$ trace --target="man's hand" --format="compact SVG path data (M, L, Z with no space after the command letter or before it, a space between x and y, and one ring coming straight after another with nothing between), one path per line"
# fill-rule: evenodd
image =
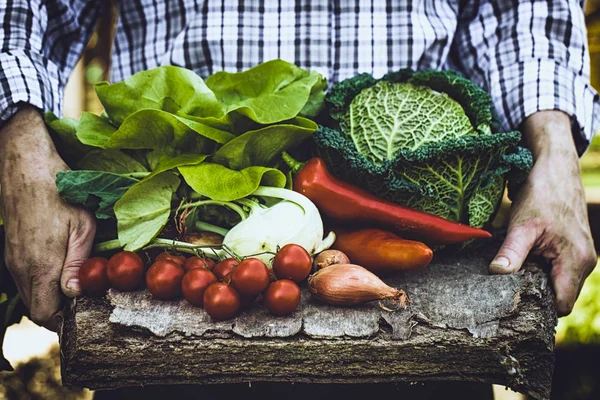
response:
M91 215L82 209L68 205L60 199L55 184L56 172L69 169L58 155L39 112L31 107L21 109L0 131L0 179L2 207L6 237L5 260L19 290L20 296L29 309L32 320L55 331L58 321L57 315L62 307L62 292L71 298L81 293L78 276L79 268L89 255L95 233L95 223Z
M519 270L530 250L535 254L541 255L550 261L552 265L551 275L556 295L556 305L559 316L568 315L572 309L585 279L594 268L597 259L590 230L585 199L578 158L571 133L570 121L567 115L559 111L545 111L535 113L524 122L523 132L534 157L534 166L527 179L513 203L509 226L506 238L496 257L490 265L490 273L510 273Z

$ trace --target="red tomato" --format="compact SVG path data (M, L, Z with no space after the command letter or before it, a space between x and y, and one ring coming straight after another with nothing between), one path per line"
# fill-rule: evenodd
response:
M209 270L202 268L196 268L189 270L184 276L181 285L183 296L190 304L202 307L203 305L203 298L206 288L219 279Z
M129 251L121 251L112 256L108 261L107 266L107 274L112 287L122 291L132 291L139 287L143 279L144 273L144 263L140 256L133 252Z
M231 283L240 294L247 295L257 295L266 289L270 282L270 275L267 266L260 260L256 258L248 258L239 263L233 270L231 278Z
M183 267L187 260L185 256L179 255L173 255L166 252L163 252L156 257L154 261L155 263L161 261L172 261Z
M272 282L263 294L263 300L266 307L272 314L280 316L288 315L294 313L300 303L301 297L301 291L297 284L291 280L284 279Z
M309 274L312 268L312 260L309 254L302 246L295 244L287 244L280 249L275 256L273 262L273 270L278 279L290 279L297 283L298 283L305 279Z
M239 295L233 287L224 283L218 282L210 285L204 292L203 302L205 311L215 320L225 320L234 317L240 310L240 299Z
M91 296L102 296L111 286L107 273L107 266L108 260L103 257L92 257L86 261L79 269L79 279L81 287L84 293Z
M199 258L201 257L193 256L188 258L183 266L186 271L190 271L191 269L200 268L211 270L215 267L215 261L209 258L205 257Z
M223 260L216 264L212 271L216 275L219 280L223 280L234 268L239 262L233 258L228 258Z
M170 300L175 298L181 294L181 283L185 272L181 266L174 261L166 260L155 262L148 270L146 274L146 283L148 291L157 299L166 300Z

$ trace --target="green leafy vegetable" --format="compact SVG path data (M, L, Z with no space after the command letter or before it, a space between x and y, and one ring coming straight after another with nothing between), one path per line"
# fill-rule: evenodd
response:
M58 172L56 182L59 194L64 200L72 204L81 205L95 214L97 219L106 219L116 217L112 207L130 187L135 184L138 180L121 175L107 172L98 171L77 170L73 171Z
M224 143L235 137L227 132L163 111L146 109L139 111L127 118L119 128L106 143L104 147L119 149L161 149L170 148L182 151L192 151L205 152L213 150L214 143Z
M446 94L437 92L422 86L416 86L408 83L402 84L380 81L374 85L363 90L352 100L347 112L340 120L340 127L352 140L359 153L374 163L379 165L385 160L392 160L400 149L414 150L426 144L475 133L460 104Z
M286 182L286 175L277 169L259 166L248 167L240 171L233 170L219 164L205 162L195 166L187 166L179 167L179 170L189 186L198 193L215 200L228 201L239 199L248 196L260 186L272 186L281 188L285 186Z
M256 130L249 131L243 134L227 143L216 152L213 157L213 161L237 170L258 165L271 165L274 159L279 157L282 152L287 150L296 146L311 136L317 129L317 124L310 120L300 117L298 117L283 124L272 125Z
M165 172L150 179L142 181L132 186L115 204L114 211L118 221L118 238L125 250L136 251L155 238L167 223L171 210L171 202L173 195L180 183L180 179L174 174L170 172Z
M324 78L316 72L310 72L282 60L271 60L241 73L218 72L207 78L206 84L223 104L227 113L235 111L246 116L256 122L262 124L271 124L291 119L300 114L308 103L306 116L315 116L320 109L318 100L312 100L310 96L322 97L326 86Z
M493 117L491 97L474 83L451 71L429 71L417 72L403 70L378 80L369 75L363 74L334 85L326 100L331 104L331 116L339 122L338 130L320 127L315 136L318 152L327 162L334 174L357 184L386 199L452 220L481 227L493 216L500 202L508 176L515 182L522 181L532 165L531 153L516 146L520 139L519 132L496 132L498 123Z
M106 149L94 149L85 155L77 164L78 169L103 171L123 174L141 172L147 172L146 168L134 158L118 150Z
M180 115L190 114L205 117L211 116L219 117L224 114L222 105L200 77L190 70L173 66L164 66L135 74L119 83L111 84L104 82L100 83L95 86L97 94L111 120L120 125L129 117L139 111L146 109L162 110L168 113Z
M54 133L59 151L69 153L69 166L85 171L74 171L59 175L57 182L61 196L68 202L82 205L95 212L98 219L117 218L118 241L129 249L142 247L158 234L174 211L170 203L179 204L186 196L205 197L216 200L232 200L245 197L262 185L282 187L286 184L286 174L276 169L280 153L296 146L315 133L317 124L299 115L314 116L322 108L327 84L322 76L281 60L273 60L239 73L220 72L204 80L190 70L172 66L165 66L142 72L116 84L101 83L96 85L96 92L106 111L100 116L84 112L80 120L60 119L48 112L46 122ZM177 190L180 180L179 175L184 178L186 185Z
M106 143L117 130L117 128L105 117L96 115L88 112L83 112L77 127L77 137L81 143L89 146L98 147L104 147Z

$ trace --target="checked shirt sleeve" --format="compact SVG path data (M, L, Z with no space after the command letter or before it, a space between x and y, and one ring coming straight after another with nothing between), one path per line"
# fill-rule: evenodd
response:
M590 84L590 64L584 15L581 2L573 0L534 1L504 0L466 2L475 3L479 6L467 6L462 10L452 50L453 62L457 68L486 88L492 96L496 109L503 120L503 129L517 129L526 117L540 110L561 110L571 117L574 139L580 155L584 152L593 136L600 127L600 98Z
M69 75L80 56L92 32L103 1L35 0L0 0L0 124L6 121L16 112L19 103L28 103L43 111L53 111L60 115L62 108L63 90Z

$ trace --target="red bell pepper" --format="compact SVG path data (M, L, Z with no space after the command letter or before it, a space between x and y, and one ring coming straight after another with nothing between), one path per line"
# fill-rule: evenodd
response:
M334 177L328 170L322 158L312 158L302 166L297 163L292 167L296 173L293 184L293 189L309 198L323 214L338 221L347 222L355 222L390 228L402 233L406 237L419 240L431 245L441 245L454 244L475 238L490 238L491 234L487 231L447 220L437 216L402 206L378 197L359 187ZM291 165L296 161L284 154L287 163Z

